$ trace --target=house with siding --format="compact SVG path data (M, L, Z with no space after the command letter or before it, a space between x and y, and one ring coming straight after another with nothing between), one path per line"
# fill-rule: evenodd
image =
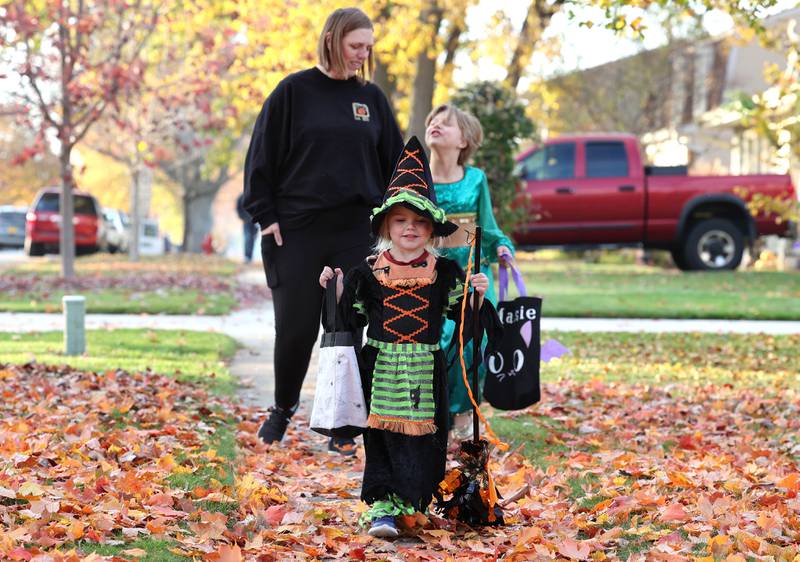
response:
M764 93L769 87L764 77L765 65L774 64L784 68L787 60L787 51L766 49L754 34L744 37L733 32L724 36L675 41L666 46L552 79L545 85L558 101L558 106L548 112L551 132L625 131L640 135L649 163L660 166L689 165L692 174L792 173L796 186L800 181L800 162L791 162L789 155L780 154L760 135L744 126L733 102L740 97ZM765 28L785 37L800 31L800 7L764 19Z

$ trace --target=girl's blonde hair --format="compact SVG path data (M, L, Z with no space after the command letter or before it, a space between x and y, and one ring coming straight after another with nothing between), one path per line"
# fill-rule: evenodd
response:
M483 131L479 120L472 114L450 104L441 104L432 110L427 117L425 121L426 129L434 117L442 113L449 123L450 119L454 119L462 134L463 139L466 141L466 146L460 152L458 159L458 164L462 166L470 159L481 144L483 140Z
M389 232L388 219L392 209L390 208L383 220L379 229L376 241L373 247L375 253L378 254L384 251L392 249L393 243L390 237ZM428 241L425 245L425 249L431 254L435 256L439 256L439 252L437 248L440 244L440 238L436 236L432 233ZM433 222L426 218L432 226Z
M319 38L317 50L318 62L324 68L337 74L346 75L347 71L342 52L342 43L345 36L352 31L359 29L373 29L373 24L369 17L359 8L352 7L336 9L328 16ZM371 50L369 56L356 75L359 81L363 82L370 78L374 69L374 56ZM330 47L325 39L330 33Z

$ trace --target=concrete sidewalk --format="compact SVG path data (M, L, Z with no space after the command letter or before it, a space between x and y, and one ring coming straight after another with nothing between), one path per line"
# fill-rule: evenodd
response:
M246 345L262 347L265 335L274 332L274 316L271 302L267 301L260 307L236 311L226 316L166 315L86 314L86 329L121 328L184 329L226 333ZM597 332L660 332L667 333L690 332L719 333L761 333L778 335L800 333L800 321L714 320L656 319L563 318L543 317L541 326L542 330ZM0 313L0 332L27 332L63 329L63 316L58 313Z
M86 314L86 329L148 328L153 329L211 331L227 334L239 342L242 347L231 362L230 371L244 384L239 396L245 404L264 408L272 403L274 382L272 372L274 332L275 328L272 301L265 301L258 306L236 311L227 316ZM761 333L777 335L800 333L800 322L792 321L681 320L677 319L615 319L593 318L555 318L543 317L542 330L598 332L643 332L668 333L691 332L718 333ZM62 330L64 323L62 314L30 313L0 313L0 332L30 332ZM307 406L312 399L317 367L317 355L316 350L312 356L301 397L302 406ZM244 282L261 283L263 274L251 271L241 277Z

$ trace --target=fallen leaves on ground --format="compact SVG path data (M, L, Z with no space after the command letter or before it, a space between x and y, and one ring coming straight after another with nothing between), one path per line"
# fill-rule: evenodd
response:
M791 560L800 554L799 456L800 398L794 388L775 388L773 393L713 384L680 390L594 381L583 383L564 381L544 386L543 403L510 417L526 416L552 428L545 438L553 444L544 467L534 466L516 451L495 455L491 467L503 496L515 499L506 505L507 527L472 529L435 516L404 518L407 537L392 542L369 538L355 523L365 506L358 501L364 450L351 459L325 453L325 439L307 430L307 421L299 416L281 445L266 447L255 436L263 414L209 395L200 387L148 373L95 373L31 365L0 368L0 556L13 560L115 560L112 556L89 555L94 544L119 545L116 560L140 558L143 552L132 543L147 537L168 541L173 555L220 561L345 559L366 560L689 560ZM233 424L239 449L234 475L227 474L231 465L207 444L228 422ZM203 485L186 486L188 476L205 473Z

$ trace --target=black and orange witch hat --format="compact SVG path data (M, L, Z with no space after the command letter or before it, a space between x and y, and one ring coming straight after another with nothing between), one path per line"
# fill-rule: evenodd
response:
M432 178L427 157L420 142L416 137L412 137L405 146L396 166L391 180L386 190L381 206L374 208L372 216L372 231L377 236L380 232L382 222L391 207L397 204L405 206L415 212L432 220L434 236L447 237L458 229L457 225L447 220L445 212L437 204Z

